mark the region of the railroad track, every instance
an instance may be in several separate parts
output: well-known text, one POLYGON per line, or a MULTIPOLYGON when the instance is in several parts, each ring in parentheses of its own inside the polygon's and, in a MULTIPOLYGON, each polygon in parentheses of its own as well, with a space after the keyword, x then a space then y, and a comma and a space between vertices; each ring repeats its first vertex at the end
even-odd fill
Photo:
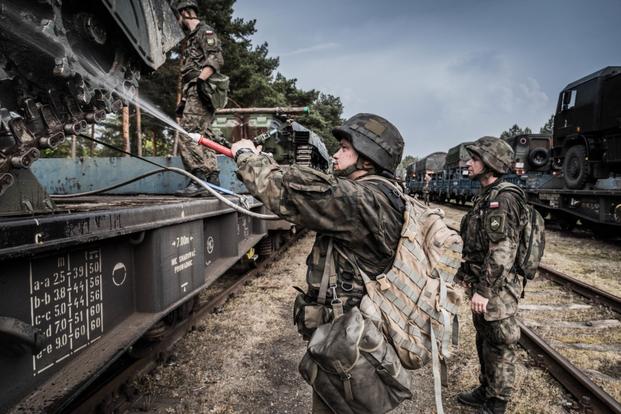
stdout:
MULTIPOLYGON (((522 332, 520 345, 525 348, 538 364, 545 366, 549 373, 567 389, 576 399, 586 412, 593 413, 610 413, 621 414, 621 404, 596 384, 581 370, 575 366, 566 358, 523 322, 519 321, 520 328, 522 332)), ((621 313, 621 298, 615 296, 582 282, 575 278, 544 265, 539 266, 538 275, 564 287, 592 301, 609 308, 617 313, 621 313)))
MULTIPOLYGON (((584 408, 585 412, 597 414, 612 413, 621 414, 621 404, 599 386, 593 382, 591 378, 573 364, 544 339, 522 321, 518 321, 522 332, 520 344, 540 366, 544 366, 551 375, 571 393, 579 404, 584 408)), ((583 282, 576 278, 554 269, 544 264, 540 264, 538 271, 539 280, 545 278, 586 299, 609 309, 621 315, 621 298, 583 282)), ((453 226, 448 226, 454 230, 459 231, 453 226)))
POLYGON ((198 295, 182 320, 171 326, 164 328, 159 332, 155 328, 155 333, 151 333, 151 339, 142 344, 138 342, 135 347, 129 349, 115 361, 108 366, 105 373, 96 381, 84 386, 77 395, 70 397, 58 408, 57 412, 70 413, 117 412, 123 412, 131 407, 132 401, 137 397, 134 390, 128 385, 131 379, 147 373, 164 361, 175 343, 196 326, 199 320, 218 309, 232 296, 241 290, 246 283, 264 272, 265 268, 299 240, 307 231, 303 230, 298 232, 271 255, 261 262, 254 268, 244 273, 233 282, 208 299, 203 303, 198 303, 198 295))

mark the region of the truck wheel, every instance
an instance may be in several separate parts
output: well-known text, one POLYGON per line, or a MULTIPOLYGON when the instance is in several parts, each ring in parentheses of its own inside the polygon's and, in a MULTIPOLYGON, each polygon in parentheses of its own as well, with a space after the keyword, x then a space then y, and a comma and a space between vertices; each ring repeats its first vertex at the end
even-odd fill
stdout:
POLYGON ((540 168, 544 166, 548 163, 550 157, 549 153, 546 149, 542 148, 538 148, 531 150, 528 156, 528 160, 531 165, 535 168, 540 168))
POLYGON ((590 174, 590 167, 588 162, 586 159, 586 148, 582 145, 577 145, 569 148, 565 156, 563 166, 563 173, 566 186, 571 189, 579 189, 583 188, 590 174))

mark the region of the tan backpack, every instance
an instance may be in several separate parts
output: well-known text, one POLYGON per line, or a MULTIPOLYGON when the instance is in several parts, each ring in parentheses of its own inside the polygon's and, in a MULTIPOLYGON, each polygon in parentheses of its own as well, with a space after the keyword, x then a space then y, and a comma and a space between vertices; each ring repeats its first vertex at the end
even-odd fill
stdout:
POLYGON ((377 322, 394 347, 404 367, 416 370, 432 360, 437 411, 442 414, 441 393, 441 383, 446 384, 446 362, 450 355, 450 339, 456 346, 458 333, 458 312, 461 301, 461 295, 454 285, 452 280, 461 262, 462 240, 458 233, 448 228, 443 219, 444 213, 439 209, 430 209, 411 197, 403 194, 401 190, 389 181, 377 176, 362 179, 384 182, 397 189, 405 203, 404 224, 392 267, 386 272, 372 279, 361 271, 367 292, 360 305, 360 310, 365 317, 377 322))

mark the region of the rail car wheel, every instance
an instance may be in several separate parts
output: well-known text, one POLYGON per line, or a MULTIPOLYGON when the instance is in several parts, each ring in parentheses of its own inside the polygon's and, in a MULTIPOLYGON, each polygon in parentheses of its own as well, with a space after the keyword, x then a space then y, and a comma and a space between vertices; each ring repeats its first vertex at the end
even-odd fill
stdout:
POLYGON ((564 231, 571 232, 575 227, 577 223, 577 218, 566 214, 554 214, 552 217, 553 220, 557 222, 561 230, 564 231))
POLYGON ((537 148, 529 152, 528 159, 529 163, 535 168, 540 168, 544 166, 549 162, 550 156, 549 151, 544 148, 537 148))
POLYGON ((602 223, 592 223, 588 225, 588 226, 597 238, 606 239, 614 239, 619 237, 618 230, 616 226, 612 226, 602 223))
POLYGON ((586 148, 582 145, 577 145, 570 148, 566 153, 563 165, 563 173, 566 186, 571 189, 579 189, 583 188, 590 174, 590 167, 587 159, 586 158, 586 148))

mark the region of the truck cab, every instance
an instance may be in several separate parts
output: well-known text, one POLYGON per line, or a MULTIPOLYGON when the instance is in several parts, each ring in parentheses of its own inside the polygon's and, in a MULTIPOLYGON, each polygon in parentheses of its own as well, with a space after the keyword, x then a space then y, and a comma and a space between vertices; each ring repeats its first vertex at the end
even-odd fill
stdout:
POLYGON ((554 121, 553 144, 553 157, 554 167, 562 170, 565 186, 571 189, 589 188, 598 179, 608 178, 621 172, 621 66, 609 66, 569 84, 560 92, 554 121))

